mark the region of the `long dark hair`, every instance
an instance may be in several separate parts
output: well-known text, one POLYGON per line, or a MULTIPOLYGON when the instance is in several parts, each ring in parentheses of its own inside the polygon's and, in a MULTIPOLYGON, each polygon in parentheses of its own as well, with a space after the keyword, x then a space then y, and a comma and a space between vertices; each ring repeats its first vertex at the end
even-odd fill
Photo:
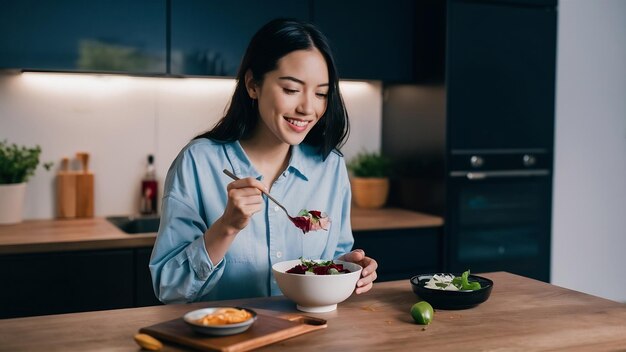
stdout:
POLYGON ((195 138, 208 138, 224 142, 250 138, 258 123, 259 118, 257 105, 249 95, 245 85, 245 73, 251 69, 254 81, 258 84, 262 83, 266 73, 277 68, 277 62, 286 55, 297 50, 306 50, 314 47, 318 49, 325 59, 328 68, 329 80, 329 88, 327 96, 327 106, 324 115, 305 137, 303 143, 318 147, 324 159, 328 156, 333 149, 339 149, 345 142, 349 133, 349 124, 347 112, 339 90, 339 81, 335 64, 327 38, 315 27, 311 24, 292 19, 275 19, 263 26, 253 37, 245 53, 238 71, 236 87, 225 116, 209 131, 195 138))

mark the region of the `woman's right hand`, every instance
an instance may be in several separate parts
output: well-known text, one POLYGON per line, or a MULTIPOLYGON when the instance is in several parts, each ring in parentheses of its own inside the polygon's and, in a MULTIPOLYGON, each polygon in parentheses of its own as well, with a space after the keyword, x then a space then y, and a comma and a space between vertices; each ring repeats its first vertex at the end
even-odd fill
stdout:
POLYGON ((231 182, 227 187, 228 197, 226 208, 222 217, 222 223, 237 233, 241 230, 246 227, 249 222, 251 217, 262 209, 263 202, 261 189, 265 189, 265 187, 261 182, 254 178, 249 177, 231 182))
POLYGON ((248 225, 251 217, 262 209, 263 201, 260 189, 265 189, 265 186, 259 181, 253 178, 244 178, 231 183, 227 185, 228 198, 226 208, 223 214, 204 234, 205 246, 210 260, 214 263, 219 263, 224 257, 236 235, 244 228, 248 225))

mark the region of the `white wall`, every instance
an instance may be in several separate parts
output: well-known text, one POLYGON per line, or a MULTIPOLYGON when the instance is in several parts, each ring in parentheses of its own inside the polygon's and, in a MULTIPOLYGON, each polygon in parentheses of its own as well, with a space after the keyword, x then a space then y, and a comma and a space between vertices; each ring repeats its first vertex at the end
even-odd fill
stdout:
POLYGON ((626 303, 626 51, 626 0, 561 0, 559 6, 555 155, 553 222, 552 282, 558 285, 626 303))
MULTIPOLYGON (((25 219, 54 217, 54 177, 62 156, 74 157, 77 150, 91 153, 90 169, 95 173, 95 211, 97 216, 138 213, 139 189, 148 154, 154 154, 161 188, 169 165, 184 145, 196 135, 208 129, 222 116, 234 87, 234 80, 190 78, 144 78, 113 75, 60 74, 44 73, 26 73, 22 74, 0 75, 0 139, 14 143, 32 146, 39 144, 43 148, 42 161, 55 161, 57 168, 48 173, 40 166, 28 184, 24 215, 25 219)), ((341 82, 341 88, 351 120, 352 133, 343 151, 348 159, 361 150, 380 150, 381 141, 382 90, 379 82, 341 82)))

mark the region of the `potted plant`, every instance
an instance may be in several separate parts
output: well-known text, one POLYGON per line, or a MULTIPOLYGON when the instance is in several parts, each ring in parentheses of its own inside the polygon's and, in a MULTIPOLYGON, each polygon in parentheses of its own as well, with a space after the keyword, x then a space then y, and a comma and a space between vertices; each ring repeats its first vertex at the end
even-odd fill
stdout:
MULTIPOLYGON (((40 146, 36 146, 31 148, 14 144, 9 145, 7 141, 0 141, 0 224, 9 224, 21 222, 26 185, 29 178, 34 174, 35 170, 39 163, 39 159, 41 152, 40 146)), ((48 170, 52 164, 47 162, 44 166, 48 170)))
POLYGON ((385 203, 389 193, 389 178, 391 171, 391 160, 380 153, 372 152, 361 152, 348 163, 348 169, 352 172, 351 183, 352 195, 356 206, 363 208, 381 208, 385 203))

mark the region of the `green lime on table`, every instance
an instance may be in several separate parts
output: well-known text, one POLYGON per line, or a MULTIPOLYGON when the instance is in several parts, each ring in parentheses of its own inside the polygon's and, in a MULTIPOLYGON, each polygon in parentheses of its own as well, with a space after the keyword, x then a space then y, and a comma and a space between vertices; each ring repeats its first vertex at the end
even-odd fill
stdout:
POLYGON ((427 325, 433 320, 434 313, 433 308, 428 302, 424 301, 419 302, 414 304, 411 308, 411 314, 413 318, 418 324, 427 325))

